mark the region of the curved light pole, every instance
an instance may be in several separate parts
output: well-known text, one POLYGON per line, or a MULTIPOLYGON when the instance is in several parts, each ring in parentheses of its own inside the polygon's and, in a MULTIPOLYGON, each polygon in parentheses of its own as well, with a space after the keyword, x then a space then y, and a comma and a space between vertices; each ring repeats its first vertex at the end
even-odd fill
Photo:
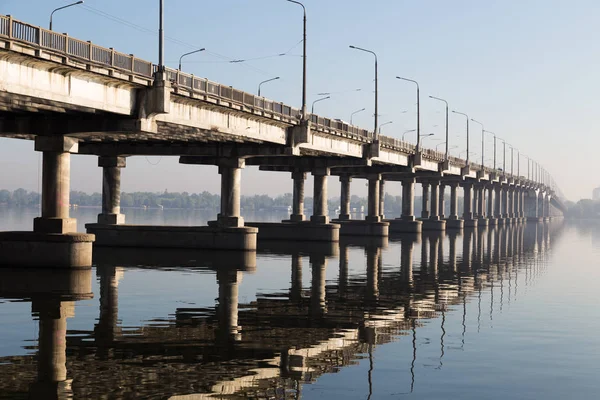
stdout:
POLYGON ((449 141, 448 126, 449 108, 448 103, 446 100, 433 96, 428 96, 432 99, 444 102, 445 104, 445 122, 446 148, 445 157, 446 161, 448 161, 449 151, 449 141))
POLYGON ((353 117, 356 114, 366 110, 366 108, 361 108, 363 109, 357 110, 351 113, 350 120, 350 125, 352 125, 353 117))
POLYGON ((307 51, 307 46, 306 42, 307 36, 307 26, 306 9, 304 5, 300 2, 293 0, 286 0, 289 2, 294 3, 300 5, 303 9, 303 66, 302 101, 302 119, 306 121, 307 107, 307 100, 306 96, 307 84, 307 71, 306 67, 307 63, 306 55, 307 51))
POLYGON ((482 164, 481 162, 482 172, 485 170, 484 165, 484 154, 485 150, 484 141, 484 134, 485 130, 484 125, 480 122, 476 120, 471 118, 471 121, 476 123, 480 125, 481 127, 481 143, 482 151, 481 156, 482 164))
POLYGON ((415 132, 417 130, 415 129, 410 129, 412 130, 406 130, 404 133, 403 131, 402 140, 403 142, 405 139, 406 132, 407 133, 415 132))
POLYGON ((417 132, 416 153, 420 152, 419 151, 420 145, 420 136, 421 138, 420 131, 420 88, 418 82, 414 80, 397 76, 396 77, 397 79, 406 81, 411 82, 416 84, 417 107, 417 132))
POLYGON ((380 125, 379 128, 379 136, 381 133, 381 128, 386 125, 394 123, 392 122, 394 121, 389 121, 387 122, 386 122, 380 125))
POLYGON ((186 53, 182 55, 181 56, 179 60, 178 70, 181 71, 182 67, 182 59, 187 56, 196 53, 205 51, 205 48, 201 48, 201 49, 196 50, 186 53))
POLYGON ((51 13, 50 16, 49 26, 49 30, 52 31, 53 27, 53 14, 57 11, 77 5, 82 4, 85 2, 82 0, 54 9, 51 13))
POLYGON ((453 113, 465 116, 466 118, 467 123, 466 128, 466 137, 467 141, 466 154, 466 164, 468 167, 469 163, 469 117, 467 114, 453 110, 452 111, 453 113))
POLYGON ((377 134, 378 128, 378 63, 377 54, 373 51, 358 47, 352 45, 348 46, 352 49, 358 50, 372 54, 375 58, 375 101, 374 124, 374 129, 373 133, 375 137, 374 140, 378 140, 377 134))
MULTIPOLYGON (((159 3, 159 61, 158 72, 161 73, 165 72, 164 55, 164 0, 160 0, 159 3)), ((165 79, 164 75, 162 79, 165 79)))
POLYGON ((503 175, 506 175, 506 143, 504 139, 500 139, 503 143, 503 175))
MULTIPOLYGON (((440 145, 443 145, 448 143, 446 142, 440 142, 442 143, 438 143, 435 148, 436 150, 434 151, 438 152, 438 149, 440 145)), ((447 156, 446 157, 447 159, 447 156)))
POLYGON ((494 146, 493 169, 496 170, 496 138, 497 140, 496 134, 490 131, 485 130, 482 132, 487 133, 488 133, 494 136, 494 146))
POLYGON ((260 82, 258 86, 258 95, 260 98, 261 94, 261 85, 265 83, 280 79, 279 75, 278 77, 276 77, 260 82))
POLYGON ((324 97, 316 100, 312 103, 311 112, 311 114, 314 114, 314 107, 315 103, 329 99, 330 99, 330 96, 326 96, 328 97, 324 97))
POLYGON ((434 133, 430 133, 428 134, 420 136, 423 138, 430 137, 435 135, 434 133))

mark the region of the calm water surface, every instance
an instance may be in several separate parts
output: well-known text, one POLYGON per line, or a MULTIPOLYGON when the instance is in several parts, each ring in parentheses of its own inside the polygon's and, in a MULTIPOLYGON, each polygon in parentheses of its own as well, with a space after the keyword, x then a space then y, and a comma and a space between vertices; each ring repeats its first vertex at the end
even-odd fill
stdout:
MULTIPOLYGON (((335 245, 265 242, 257 254, 190 251, 100 249, 94 253, 95 267, 87 271, 43 271, 0 269, 0 398, 117 398, 230 399, 234 398, 313 399, 413 398, 418 399, 596 399, 600 390, 600 317, 597 284, 600 277, 600 224, 556 221, 550 224, 500 228, 450 235, 401 236, 384 240, 346 239, 335 245)), ((209 217, 182 212, 169 215, 158 213, 128 213, 130 223, 200 223, 209 217)), ((0 229, 30 229, 35 212, 0 210, 0 229)), ((94 221, 97 210, 77 210, 80 223, 94 221)), ((274 215, 254 219, 282 219, 274 215)))

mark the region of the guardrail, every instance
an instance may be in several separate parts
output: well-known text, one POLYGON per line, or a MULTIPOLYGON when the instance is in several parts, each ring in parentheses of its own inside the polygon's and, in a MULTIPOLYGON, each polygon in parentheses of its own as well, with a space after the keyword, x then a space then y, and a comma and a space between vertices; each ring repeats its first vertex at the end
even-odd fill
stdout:
MULTIPOLYGON (((106 48, 59 33, 13 19, 10 15, 0 15, 0 36, 5 36, 14 40, 28 43, 46 49, 55 51, 66 56, 107 67, 117 70, 151 79, 158 68, 153 63, 137 58, 133 55, 121 53, 111 48, 106 48)), ((193 92, 233 102, 241 106, 249 107, 300 121, 300 110, 271 100, 248 93, 176 70, 168 68, 166 70, 167 78, 178 88, 184 88, 193 92)), ((344 136, 353 135, 371 143, 373 139, 373 132, 350 125, 340 120, 325 118, 311 113, 308 118, 317 130, 327 130, 334 131, 337 136, 344 136)), ((383 136, 379 136, 380 144, 384 147, 410 154, 415 154, 416 146, 394 138, 383 136)), ((421 149, 424 156, 435 161, 442 161, 446 158, 444 153, 428 149, 421 149)), ((449 157, 449 161, 458 164, 466 161, 453 157, 449 157)), ((485 167, 486 172, 502 172, 485 167)), ((480 165, 472 165, 478 169, 482 169, 480 165)))

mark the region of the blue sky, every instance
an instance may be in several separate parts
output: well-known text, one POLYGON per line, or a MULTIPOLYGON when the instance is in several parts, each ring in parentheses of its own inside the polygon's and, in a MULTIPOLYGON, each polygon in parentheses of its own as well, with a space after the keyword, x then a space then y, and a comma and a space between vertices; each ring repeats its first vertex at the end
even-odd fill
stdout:
MULTIPOLYGON (((316 113, 349 120, 351 112, 366 107, 366 111, 355 115, 354 122, 369 129, 373 124, 373 60, 368 54, 349 49, 350 44, 375 50, 379 57, 380 97, 380 122, 394 121, 383 129, 384 134, 399 137, 403 131, 415 128, 415 86, 395 79, 396 74, 420 81, 421 87, 422 132, 437 135, 424 143, 432 147, 443 141, 444 122, 443 105, 427 98, 429 94, 447 99, 451 108, 465 112, 530 156, 545 165, 569 198, 590 197, 592 188, 600 185, 600 178, 580 179, 580 175, 595 172, 600 141, 595 131, 600 100, 595 91, 598 86, 597 22, 600 18, 600 3, 590 0, 457 1, 428 1, 376 0, 370 1, 304 0, 308 11, 308 96, 310 103, 322 92, 334 92, 331 99, 316 104, 316 113)), ((183 70, 254 93, 260 81, 279 75, 281 79, 262 86, 264 96, 298 106, 301 99, 301 7, 283 0, 224 0, 218 1, 166 0, 166 62, 174 69, 181 54, 204 46, 208 51, 185 58, 183 70), (235 64, 229 60, 263 58, 235 64), (288 56, 276 56, 289 50, 288 56)), ((158 0, 87 0, 85 4, 55 13, 53 29, 156 62, 157 51, 158 0), (116 21, 101 15, 102 11, 125 21, 116 21)), ((128 160, 122 190, 219 191, 217 168, 178 165, 176 158, 160 159, 143 157, 128 160), (202 168, 215 172, 200 174, 202 168)), ((36 189, 38 156, 29 142, 0 140, 0 168, 20 166, 22 174, 0 177, 1 187, 36 189)), ((1 12, 34 24, 46 26, 51 10, 69 2, 32 0, 3 0, 1 12)), ((247 168, 244 173, 244 194, 291 192, 289 176, 270 172, 271 179, 265 180, 266 173, 247 168)), ((72 189, 91 191, 101 190, 100 172, 93 157, 74 156, 72 189)), ((455 155, 465 148, 464 117, 450 116, 451 146, 458 145, 455 155)), ((480 128, 472 123, 472 147, 480 160, 480 128)), ((364 185, 356 183, 353 193, 364 194, 364 185)), ((487 157, 492 158, 492 140, 487 139, 487 157)), ((330 196, 339 195, 333 179, 330 196)), ((393 195, 400 189, 390 184, 393 195)), ((527 169, 523 158, 521 173, 527 169)))

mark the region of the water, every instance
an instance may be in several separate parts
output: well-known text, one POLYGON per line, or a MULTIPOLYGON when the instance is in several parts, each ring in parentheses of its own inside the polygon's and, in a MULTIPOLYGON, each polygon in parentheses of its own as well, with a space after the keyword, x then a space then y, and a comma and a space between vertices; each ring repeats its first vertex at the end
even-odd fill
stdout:
MULTIPOLYGON (((383 398, 446 399, 531 399, 596 398, 599 389, 600 315, 597 305, 597 283, 600 277, 600 225, 557 221, 551 224, 510 227, 452 235, 401 236, 384 240, 346 239, 335 245, 266 242, 256 256, 203 251, 107 250, 95 251, 95 268, 87 271, 39 271, 0 269, 0 398, 173 398, 177 399, 236 398, 370 399, 383 398)), ((27 213, 7 217, 5 212, 0 229, 29 229, 31 222, 27 213)), ((204 218, 184 213, 166 218, 172 224, 204 218)), ((157 220, 144 214, 130 217, 131 222, 157 220)))

